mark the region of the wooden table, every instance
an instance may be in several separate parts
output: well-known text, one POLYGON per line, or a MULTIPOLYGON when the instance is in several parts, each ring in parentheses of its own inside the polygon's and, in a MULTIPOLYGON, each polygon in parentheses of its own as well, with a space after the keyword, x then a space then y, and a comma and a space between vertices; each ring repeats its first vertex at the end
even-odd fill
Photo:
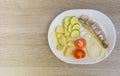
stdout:
POLYGON ((120 74, 120 39, 120 35, 119 37, 120 31, 120 0, 0 0, 0 76, 119 76, 120 74), (111 18, 111 19, 115 25, 115 26, 117 33, 117 42, 115 47, 113 51, 109 57, 103 61, 99 63, 92 65, 73 65, 65 63, 56 58, 50 50, 47 40, 48 29, 52 20, 60 13, 64 11, 71 9, 95 9, 100 11, 104 13, 111 18))

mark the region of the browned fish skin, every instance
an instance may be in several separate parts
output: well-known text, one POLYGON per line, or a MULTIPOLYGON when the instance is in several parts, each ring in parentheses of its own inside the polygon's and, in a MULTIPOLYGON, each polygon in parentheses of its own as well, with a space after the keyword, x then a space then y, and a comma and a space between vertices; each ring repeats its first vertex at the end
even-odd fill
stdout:
POLYGON ((94 30, 98 28, 98 27, 97 23, 95 23, 91 25, 91 28, 94 30))
POLYGON ((98 37, 102 32, 100 29, 95 29, 94 32, 98 37))
POLYGON ((104 48, 108 48, 109 43, 108 42, 106 38, 106 36, 102 30, 99 24, 90 19, 87 15, 82 15, 81 17, 80 15, 80 20, 84 21, 84 24, 90 28, 92 29, 90 30, 93 30, 95 35, 101 43, 102 44, 104 48))
POLYGON ((105 41, 102 41, 102 45, 103 44, 105 48, 109 48, 108 47, 109 44, 107 40, 103 40, 105 41))
POLYGON ((94 24, 95 23, 89 20, 88 19, 85 23, 90 26, 94 24))
POLYGON ((86 15, 82 15, 80 18, 81 20, 86 21, 88 20, 88 16, 86 15))
POLYGON ((102 33, 98 36, 101 41, 104 40, 105 40, 104 35, 102 33))

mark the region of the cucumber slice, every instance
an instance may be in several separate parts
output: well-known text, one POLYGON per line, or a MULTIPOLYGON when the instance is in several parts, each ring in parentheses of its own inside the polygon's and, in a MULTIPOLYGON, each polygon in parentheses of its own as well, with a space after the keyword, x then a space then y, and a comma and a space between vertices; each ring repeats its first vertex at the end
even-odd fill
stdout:
POLYGON ((80 35, 80 31, 78 30, 73 30, 71 33, 71 38, 76 38, 80 35))
POLYGON ((64 18, 63 24, 65 29, 68 29, 68 25, 70 24, 70 16, 68 16, 64 18))
POLYGON ((66 30, 68 30, 68 25, 67 25, 64 23, 63 25, 66 30))
POLYGON ((69 25, 68 30, 70 33, 72 30, 72 25, 69 25))
POLYGON ((67 25, 71 24, 70 23, 70 16, 68 16, 64 18, 64 23, 67 25))
POLYGON ((70 20, 71 24, 72 25, 73 25, 79 22, 77 17, 73 16, 73 18, 72 16, 70 20))
POLYGON ((76 30, 74 29, 80 30, 80 25, 78 24, 74 24, 72 28, 72 30, 76 30))

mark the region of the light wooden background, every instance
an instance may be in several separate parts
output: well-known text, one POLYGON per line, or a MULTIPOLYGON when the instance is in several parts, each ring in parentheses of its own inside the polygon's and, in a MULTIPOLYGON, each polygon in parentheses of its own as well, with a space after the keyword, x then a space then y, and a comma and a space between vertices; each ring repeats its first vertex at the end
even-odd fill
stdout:
POLYGON ((0 76, 119 76, 120 74, 120 35, 120 0, 0 0, 0 76), (66 10, 73 9, 75 8, 82 9, 88 8, 86 9, 95 9, 100 11, 104 13, 111 18, 111 19, 115 25, 115 26, 117 33, 117 42, 115 47, 112 53, 108 58, 101 62, 93 65, 72 65, 62 62, 54 56, 52 52, 51 52, 47 42, 47 37, 48 29, 52 20, 60 13, 66 10))

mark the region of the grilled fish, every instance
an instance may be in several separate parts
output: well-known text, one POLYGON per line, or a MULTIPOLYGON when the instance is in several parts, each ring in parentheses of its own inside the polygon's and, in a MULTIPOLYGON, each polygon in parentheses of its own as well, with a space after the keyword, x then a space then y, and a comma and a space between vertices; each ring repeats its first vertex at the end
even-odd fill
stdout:
POLYGON ((85 15, 81 15, 79 19, 80 22, 82 23, 83 27, 87 29, 88 31, 92 33, 92 35, 96 38, 94 39, 98 39, 97 40, 105 49, 108 48, 109 44, 109 43, 104 32, 98 23, 92 20, 89 16, 85 15))

